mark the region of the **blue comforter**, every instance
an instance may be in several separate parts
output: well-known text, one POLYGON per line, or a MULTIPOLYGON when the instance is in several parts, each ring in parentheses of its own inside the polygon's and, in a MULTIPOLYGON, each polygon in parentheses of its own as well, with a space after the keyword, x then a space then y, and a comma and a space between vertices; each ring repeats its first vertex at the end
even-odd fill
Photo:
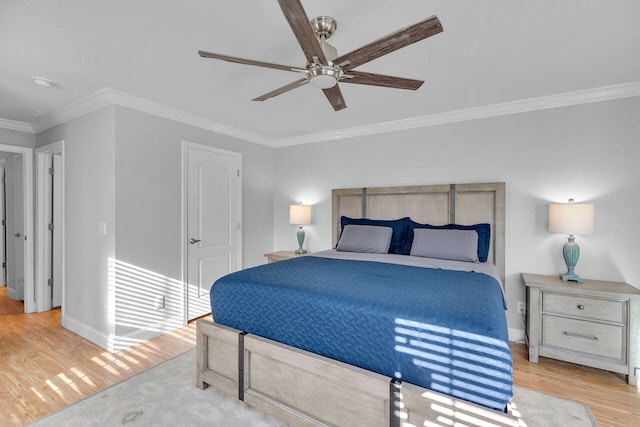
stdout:
POLYGON ((308 256, 247 269, 227 275, 215 282, 210 291, 212 312, 215 322, 283 343, 488 407, 502 410, 512 395, 512 367, 501 288, 495 278, 479 273, 435 269, 365 261, 331 259, 308 256))

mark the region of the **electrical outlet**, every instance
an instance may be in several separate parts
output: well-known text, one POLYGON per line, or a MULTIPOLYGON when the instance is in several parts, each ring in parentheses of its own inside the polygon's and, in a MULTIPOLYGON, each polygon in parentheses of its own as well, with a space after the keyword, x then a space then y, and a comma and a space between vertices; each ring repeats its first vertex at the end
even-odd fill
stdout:
POLYGON ((165 308, 165 297, 163 296, 159 296, 161 297, 155 297, 154 300, 154 308, 155 310, 159 310, 165 308))
POLYGON ((521 301, 518 302, 517 310, 519 314, 526 314, 526 303, 521 301))

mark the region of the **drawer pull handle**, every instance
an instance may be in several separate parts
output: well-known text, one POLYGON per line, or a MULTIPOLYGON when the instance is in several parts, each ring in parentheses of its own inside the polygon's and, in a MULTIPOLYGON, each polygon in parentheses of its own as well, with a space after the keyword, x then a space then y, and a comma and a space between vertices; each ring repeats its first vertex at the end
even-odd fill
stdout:
POLYGON ((563 334, 567 336, 586 339, 597 341, 598 341, 598 338, 596 336, 580 334, 564 331, 563 334))
POLYGON ((576 306, 578 307, 577 308, 580 310, 584 310, 585 306, 584 308, 584 305, 580 304, 576 306))

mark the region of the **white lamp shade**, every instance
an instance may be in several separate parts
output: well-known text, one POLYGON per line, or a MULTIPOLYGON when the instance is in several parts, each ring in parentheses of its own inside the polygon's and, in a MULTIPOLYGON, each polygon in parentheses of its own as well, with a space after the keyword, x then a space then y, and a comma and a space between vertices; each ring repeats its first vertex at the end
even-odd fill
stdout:
POLYGON ((563 203, 561 204, 549 204, 549 232, 559 234, 568 234, 587 235, 593 233, 594 217, 594 204, 563 203))
POLYGON ((290 224, 301 225, 305 225, 310 224, 311 218, 311 206, 299 204, 295 205, 290 205, 290 224))

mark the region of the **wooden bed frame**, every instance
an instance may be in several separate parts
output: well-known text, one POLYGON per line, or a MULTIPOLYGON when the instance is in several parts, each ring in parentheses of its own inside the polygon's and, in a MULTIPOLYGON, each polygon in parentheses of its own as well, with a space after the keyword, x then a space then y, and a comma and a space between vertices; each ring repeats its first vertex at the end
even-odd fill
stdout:
MULTIPOLYGON (((295 426, 441 426, 461 423, 471 426, 519 426, 517 414, 508 404, 506 413, 493 410, 410 384, 397 383, 394 379, 283 344, 201 319, 197 323, 196 385, 202 389, 212 385, 233 395, 251 405, 295 426)), ((472 184, 346 189, 333 190, 333 245, 337 244, 340 216, 394 219, 409 216, 417 222, 426 222, 436 225, 451 223, 465 224, 490 223, 492 231, 489 261, 496 264, 504 283, 505 183, 472 184)))

